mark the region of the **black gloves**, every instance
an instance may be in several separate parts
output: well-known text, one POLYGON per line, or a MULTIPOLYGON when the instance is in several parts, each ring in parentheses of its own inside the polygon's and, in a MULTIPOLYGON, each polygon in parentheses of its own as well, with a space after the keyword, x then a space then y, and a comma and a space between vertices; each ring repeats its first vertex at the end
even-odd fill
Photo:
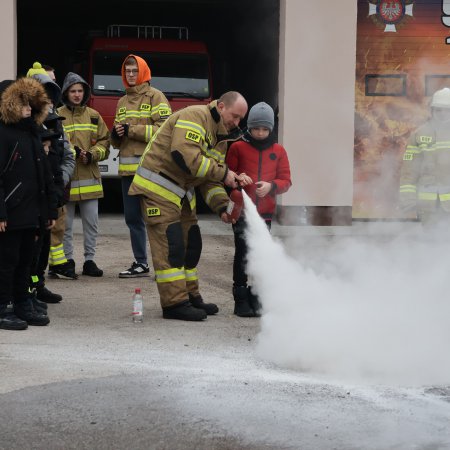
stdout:
POLYGON ((87 160, 85 164, 90 164, 92 161, 92 153, 88 152, 86 152, 86 158, 87 160))

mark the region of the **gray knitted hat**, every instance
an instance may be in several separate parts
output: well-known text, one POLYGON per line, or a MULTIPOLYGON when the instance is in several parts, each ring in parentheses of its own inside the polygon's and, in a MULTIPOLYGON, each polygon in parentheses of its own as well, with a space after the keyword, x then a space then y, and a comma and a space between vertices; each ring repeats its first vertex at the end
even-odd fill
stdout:
POLYGON ((259 127, 263 127, 268 128, 271 132, 274 126, 274 112, 272 108, 265 102, 261 102, 256 104, 250 109, 247 121, 247 125, 248 129, 259 127))

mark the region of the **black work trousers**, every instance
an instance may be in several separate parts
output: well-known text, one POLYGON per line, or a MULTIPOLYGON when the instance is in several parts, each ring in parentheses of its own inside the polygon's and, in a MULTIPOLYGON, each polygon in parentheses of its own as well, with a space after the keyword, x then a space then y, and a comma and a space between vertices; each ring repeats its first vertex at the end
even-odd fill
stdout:
POLYGON ((51 230, 44 229, 46 230, 41 230, 38 238, 35 244, 33 258, 31 268, 31 276, 37 276, 37 280, 31 283, 31 287, 40 288, 45 285, 45 271, 47 267, 49 258, 50 247, 51 237, 51 230))
POLYGON ((33 257, 37 229, 32 228, 28 229, 15 230, 0 232, 0 304, 17 303, 25 300, 29 296, 30 273, 33 257))
MULTIPOLYGON (((234 234, 235 250, 233 265, 233 286, 247 286, 248 278, 246 270, 247 260, 247 254, 248 250, 245 238, 245 232, 247 225, 245 219, 242 215, 236 223, 232 225, 234 234)), ((270 232, 271 226, 271 220, 265 220, 267 226, 270 232)))

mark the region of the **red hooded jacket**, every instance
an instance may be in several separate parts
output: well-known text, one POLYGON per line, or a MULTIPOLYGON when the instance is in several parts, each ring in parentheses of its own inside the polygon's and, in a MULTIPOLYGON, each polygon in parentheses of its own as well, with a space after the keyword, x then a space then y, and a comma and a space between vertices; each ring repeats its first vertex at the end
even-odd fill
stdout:
POLYGON ((227 153, 226 162, 231 170, 239 174, 243 172, 252 178, 253 184, 244 187, 245 191, 256 205, 258 212, 264 219, 271 220, 276 207, 276 196, 285 192, 290 188, 291 184, 290 166, 286 151, 283 146, 277 143, 272 144, 270 147, 262 150, 257 149, 248 142, 242 140, 232 144, 227 153), (256 196, 256 181, 265 181, 272 184, 272 190, 263 198, 256 196))

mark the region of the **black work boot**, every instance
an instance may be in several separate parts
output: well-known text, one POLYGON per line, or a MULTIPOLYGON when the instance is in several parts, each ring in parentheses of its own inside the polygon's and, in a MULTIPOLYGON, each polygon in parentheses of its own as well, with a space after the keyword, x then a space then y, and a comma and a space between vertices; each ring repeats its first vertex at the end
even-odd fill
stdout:
POLYGON ((48 311, 47 313, 48 308, 46 303, 42 302, 39 300, 34 296, 32 298, 32 303, 35 310, 35 311, 44 315, 48 315, 48 311))
POLYGON ((93 277, 101 277, 103 274, 103 270, 99 269, 96 264, 93 260, 86 260, 83 266, 82 274, 85 275, 93 277))
POLYGON ((9 330, 22 330, 27 329, 28 325, 27 322, 21 319, 15 315, 12 309, 8 308, 8 305, 4 304, 0 304, 0 329, 9 330))
POLYGON ((204 310, 193 307, 190 302, 186 301, 170 307, 163 308, 163 318, 168 319, 172 319, 190 321, 200 321, 207 318, 207 314, 204 310))
POLYGON ((255 313, 250 305, 248 297, 248 287, 245 285, 241 286, 233 286, 233 295, 235 303, 234 310, 234 314, 240 317, 255 317, 255 313))
POLYGON ((75 263, 71 264, 68 259, 66 263, 55 265, 49 265, 49 276, 54 278, 65 279, 73 279, 75 280, 79 278, 75 271, 75 263))
POLYGON ((203 299, 201 295, 195 296, 193 296, 190 292, 189 294, 189 300, 192 305, 195 308, 201 309, 205 311, 207 315, 212 315, 216 314, 219 310, 216 304, 210 303, 204 303, 203 299))
POLYGON ((253 310, 255 313, 256 318, 261 316, 261 312, 262 306, 259 300, 259 298, 253 291, 251 286, 249 286, 248 289, 248 299, 250 306, 253 310))
POLYGON ((56 294, 52 292, 44 286, 36 288, 36 297, 40 302, 49 303, 58 303, 62 300, 62 296, 58 294, 56 294))
POLYGON ((27 322, 29 324, 27 325, 43 326, 47 325, 50 321, 47 315, 45 315, 36 311, 33 305, 32 297, 30 297, 23 301, 17 302, 14 305, 14 313, 21 319, 27 322))

